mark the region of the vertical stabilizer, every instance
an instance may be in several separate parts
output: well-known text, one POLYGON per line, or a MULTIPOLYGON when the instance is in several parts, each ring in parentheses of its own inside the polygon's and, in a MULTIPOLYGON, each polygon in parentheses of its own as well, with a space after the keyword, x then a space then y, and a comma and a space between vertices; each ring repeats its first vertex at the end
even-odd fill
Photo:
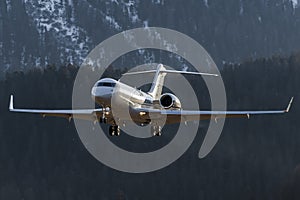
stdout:
POLYGON ((152 84, 150 91, 148 92, 153 98, 155 100, 159 99, 160 96, 162 92, 162 90, 164 83, 164 79, 166 75, 166 72, 160 72, 162 71, 166 71, 166 69, 162 64, 158 64, 157 68, 152 84))

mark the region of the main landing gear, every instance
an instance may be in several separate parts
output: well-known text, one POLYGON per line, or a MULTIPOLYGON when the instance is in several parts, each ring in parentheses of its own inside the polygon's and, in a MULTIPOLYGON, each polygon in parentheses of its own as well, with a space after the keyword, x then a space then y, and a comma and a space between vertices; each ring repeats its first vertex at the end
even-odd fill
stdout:
POLYGON ((152 126, 151 129, 151 133, 152 131, 153 136, 161 136, 162 132, 162 130, 161 126, 152 126))
POLYGON ((109 127, 109 135, 114 136, 119 136, 120 134, 120 127, 116 125, 113 125, 109 127))
POLYGON ((100 123, 107 123, 107 119, 104 115, 104 117, 100 117, 99 120, 100 123))
MULTIPOLYGON (((111 108, 103 106, 101 107, 105 108, 102 113, 102 116, 99 117, 99 123, 102 123, 107 124, 108 122, 107 114, 108 115, 109 115, 110 109, 111 108)), ((113 125, 109 126, 109 135, 114 136, 119 136, 120 134, 120 127, 117 125, 113 125)))

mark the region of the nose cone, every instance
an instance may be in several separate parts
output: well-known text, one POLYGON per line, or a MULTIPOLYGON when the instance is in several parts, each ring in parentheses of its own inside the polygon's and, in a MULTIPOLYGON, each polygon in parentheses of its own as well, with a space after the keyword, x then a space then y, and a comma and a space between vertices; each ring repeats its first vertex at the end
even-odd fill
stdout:
POLYGON ((91 95, 94 99, 97 95, 98 92, 99 94, 99 90, 96 89, 98 88, 94 86, 91 91, 91 95))
POLYGON ((99 87, 95 86, 92 88, 91 95, 94 97, 104 97, 108 95, 111 95, 114 89, 113 87, 109 87, 101 86, 99 87))
POLYGON ((104 78, 106 79, 102 79, 96 83, 92 89, 91 94, 91 95, 95 102, 101 105, 110 105, 110 103, 111 97, 115 87, 117 81, 113 80, 115 79, 104 78))

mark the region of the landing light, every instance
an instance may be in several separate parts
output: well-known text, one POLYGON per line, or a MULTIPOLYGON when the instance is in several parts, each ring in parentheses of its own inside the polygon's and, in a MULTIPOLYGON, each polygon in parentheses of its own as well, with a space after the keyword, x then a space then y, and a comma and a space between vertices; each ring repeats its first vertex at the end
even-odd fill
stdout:
POLYGON ((141 116, 146 115, 146 112, 142 111, 143 112, 139 112, 140 117, 141 116))

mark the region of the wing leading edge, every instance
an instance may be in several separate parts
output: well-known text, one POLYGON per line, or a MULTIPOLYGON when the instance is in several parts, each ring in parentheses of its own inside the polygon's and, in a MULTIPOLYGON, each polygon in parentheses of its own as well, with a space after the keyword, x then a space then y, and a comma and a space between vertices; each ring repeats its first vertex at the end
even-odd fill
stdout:
MULTIPOLYGON (((133 108, 135 111, 140 113, 141 118, 148 118, 149 114, 153 113, 162 115, 167 116, 167 122, 168 124, 181 122, 182 117, 184 121, 189 121, 202 120, 224 118, 248 118, 252 115, 277 114, 281 114, 288 113, 291 107, 294 97, 292 97, 289 102, 288 106, 282 110, 248 111, 212 111, 190 110, 165 110, 149 108, 133 108)), ((89 109, 67 110, 57 110, 31 109, 15 109, 13 101, 13 95, 10 95, 9 111, 14 112, 40 114, 44 117, 49 116, 57 117, 61 117, 69 119, 75 118, 96 121, 102 116, 103 112, 108 112, 110 111, 102 108, 96 109, 89 109)))
POLYGON ((44 117, 49 116, 66 118, 70 120, 70 119, 74 118, 90 120, 94 121, 98 119, 98 116, 101 116, 104 111, 106 111, 106 110, 101 108, 97 109, 88 109, 68 110, 52 110, 36 109, 16 109, 14 108, 13 95, 10 96, 9 111, 13 112, 28 113, 36 114, 40 114, 44 117))
MULTIPOLYGON (((250 115, 254 115, 275 114, 281 114, 288 113, 291 107, 294 97, 292 97, 289 102, 286 108, 287 109, 279 110, 274 110, 246 111, 212 111, 190 110, 166 110, 143 108, 137 108, 138 112, 143 113, 149 113, 147 114, 154 113, 159 114, 168 116, 167 117, 167 123, 177 123, 181 121, 181 117, 185 121, 205 120, 209 119, 228 118, 250 118, 250 115)), ((150 116, 148 115, 143 115, 146 116, 150 116)))

